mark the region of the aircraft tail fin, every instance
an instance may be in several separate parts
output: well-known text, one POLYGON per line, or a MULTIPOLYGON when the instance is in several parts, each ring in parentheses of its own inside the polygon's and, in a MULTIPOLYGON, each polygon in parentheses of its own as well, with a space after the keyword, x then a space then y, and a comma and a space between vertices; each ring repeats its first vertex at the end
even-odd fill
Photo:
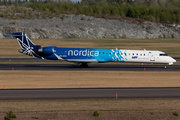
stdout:
POLYGON ((21 48, 22 49, 18 51, 20 52, 31 56, 34 56, 34 53, 40 48, 42 47, 38 45, 36 45, 27 37, 25 33, 19 32, 18 33, 14 33, 6 35, 3 35, 8 37, 12 36, 16 37, 19 44, 21 48))

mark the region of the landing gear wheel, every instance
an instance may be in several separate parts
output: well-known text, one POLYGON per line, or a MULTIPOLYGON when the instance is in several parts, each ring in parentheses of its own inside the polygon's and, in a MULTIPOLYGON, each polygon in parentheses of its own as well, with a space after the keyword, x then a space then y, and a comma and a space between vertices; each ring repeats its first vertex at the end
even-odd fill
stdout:
POLYGON ((166 69, 167 67, 167 63, 164 68, 166 69))
POLYGON ((80 67, 83 68, 87 68, 88 66, 88 64, 86 63, 81 63, 80 67))

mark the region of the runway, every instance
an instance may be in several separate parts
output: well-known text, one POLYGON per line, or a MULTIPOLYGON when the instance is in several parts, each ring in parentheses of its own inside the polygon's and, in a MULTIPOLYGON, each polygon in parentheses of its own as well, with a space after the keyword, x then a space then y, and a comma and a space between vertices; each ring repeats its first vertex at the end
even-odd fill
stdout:
MULTIPOLYGON (((176 65, 168 66, 167 70, 166 68, 165 70, 164 65, 157 65, 153 64, 145 65, 132 65, 114 64, 100 64, 102 63, 96 64, 89 64, 89 67, 87 68, 80 68, 80 66, 75 64, 74 65, 70 64, 61 64, 61 61, 59 61, 59 64, 41 64, 42 61, 48 62, 52 62, 52 60, 45 60, 34 58, 2 58, 1 57, 0 62, 8 62, 8 64, 0 64, 0 70, 37 70, 83 70, 90 71, 94 70, 99 71, 180 71, 180 65, 176 65), (11 62, 38 62, 35 64, 11 64, 11 62), (37 64, 38 63, 40 64, 37 64)), ((178 62, 180 59, 178 56, 176 59, 178 62)))
POLYGON ((105 98, 116 98, 116 92, 118 96, 118 98, 179 98, 180 96, 180 88, 84 88, 79 88, 77 89, 18 89, 20 90, 14 89, 0 90, 0 100, 9 100, 36 99, 86 99, 105 98))
POLYGON ((180 65, 176 65, 168 66, 169 67, 165 69, 164 66, 164 65, 130 65, 112 64, 89 64, 89 67, 87 68, 82 68, 78 65, 66 64, 0 64, 0 70, 48 70, 69 71, 85 71, 83 70, 90 71, 180 71, 180 65))
MULTIPOLYGON (((0 100, 9 100, 30 99, 83 99, 104 98, 116 98, 116 93, 118 94, 118 98, 168 98, 172 97, 175 98, 179 98, 180 96, 180 88, 84 88, 78 88, 76 89, 10 89, 0 90, 0 100)), ((0 70, 56 70, 60 71, 65 70, 70 71, 68 70, 92 71, 92 70, 97 71, 180 71, 180 65, 174 65, 170 66, 166 69, 165 70, 164 65, 131 65, 109 64, 90 64, 88 68, 80 68, 79 65, 63 64, 41 64, 42 59, 36 59, 32 58, 32 59, 27 58, 23 59, 11 59, 11 60, 7 58, 8 59, 0 59, 0 62, 5 62, 9 61, 18 62, 25 62, 23 61, 32 62, 39 62, 39 64, 0 64, 0 70)))

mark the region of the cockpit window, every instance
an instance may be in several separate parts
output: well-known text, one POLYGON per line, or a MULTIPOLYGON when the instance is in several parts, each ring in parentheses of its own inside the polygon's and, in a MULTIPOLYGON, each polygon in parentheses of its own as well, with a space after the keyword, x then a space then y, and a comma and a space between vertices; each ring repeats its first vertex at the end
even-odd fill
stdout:
POLYGON ((159 54, 159 56, 169 56, 166 54, 159 54))

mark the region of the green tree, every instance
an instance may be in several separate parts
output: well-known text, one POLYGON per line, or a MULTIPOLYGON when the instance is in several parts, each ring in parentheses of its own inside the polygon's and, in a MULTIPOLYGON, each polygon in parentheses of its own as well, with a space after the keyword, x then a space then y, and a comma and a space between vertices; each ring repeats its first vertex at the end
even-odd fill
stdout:
POLYGON ((167 17, 165 12, 161 12, 160 15, 160 21, 167 21, 167 17))
POLYGON ((103 15, 110 15, 110 12, 109 7, 103 7, 102 11, 103 15))
POLYGON ((120 7, 118 7, 118 11, 120 16, 124 16, 124 13, 122 8, 120 7))
POLYGON ((100 10, 98 6, 96 5, 94 5, 91 7, 92 9, 93 14, 97 14, 98 15, 100 10))
POLYGON ((7 4, 12 5, 12 0, 7 1, 10 2, 7 4))
POLYGON ((171 18, 171 22, 176 22, 177 18, 176 20, 176 15, 174 13, 171 18))
POLYGON ((111 15, 118 15, 119 13, 118 8, 116 7, 111 7, 110 9, 111 15))
POLYGON ((134 17, 135 15, 135 11, 131 6, 128 10, 127 15, 127 17, 134 17))
POLYGON ((155 8, 151 7, 150 9, 149 7, 149 13, 147 14, 154 16, 156 15, 156 11, 155 8))
POLYGON ((176 22, 179 23, 180 21, 180 14, 176 15, 176 22))
POLYGON ((7 0, 3 0, 3 5, 7 6, 7 0))

